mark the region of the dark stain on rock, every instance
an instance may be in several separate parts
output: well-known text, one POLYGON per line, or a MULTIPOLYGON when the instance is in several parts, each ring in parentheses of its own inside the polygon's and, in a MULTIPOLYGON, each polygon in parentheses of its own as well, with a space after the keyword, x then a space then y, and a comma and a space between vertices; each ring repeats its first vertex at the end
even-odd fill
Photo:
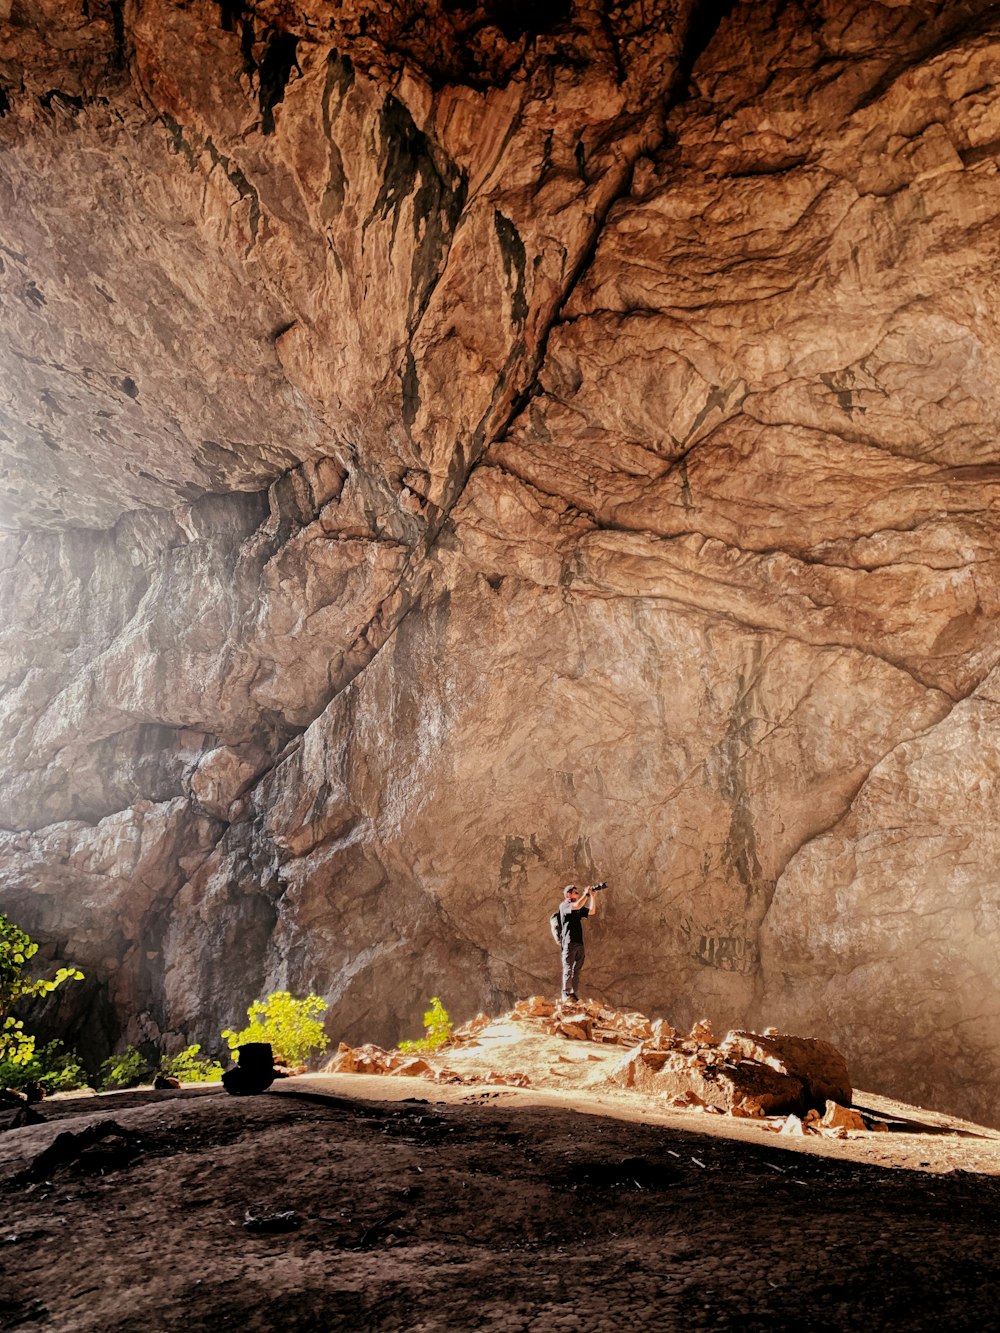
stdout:
POLYGON ((586 169, 586 151, 582 140, 578 140, 574 150, 574 155, 580 179, 585 183, 588 179, 586 169))
POLYGON ((477 0, 444 0, 443 9, 445 13, 483 13, 484 23, 497 26, 507 41, 514 41, 522 37, 545 33, 568 17, 572 8, 571 0, 489 0, 484 4, 477 0))
POLYGON ((543 145, 543 149, 541 162, 539 170, 539 181, 543 180, 551 169, 552 165, 552 151, 554 131, 549 130, 546 135, 543 145))
POLYGON ((344 201, 346 181, 342 156, 337 144, 331 140, 329 147, 329 158, 330 172, 320 206, 320 218, 326 224, 342 211, 344 201))
POLYGON ((514 224, 501 212, 495 209, 494 214, 495 229, 504 263, 505 272, 509 284, 512 288, 511 306, 512 318, 519 327, 523 325, 528 313, 528 306, 525 294, 525 278, 526 254, 523 242, 514 224))
POLYGON ((75 114, 83 109, 83 99, 79 96, 67 93, 60 89, 56 88, 39 95, 39 103, 45 111, 50 112, 57 110, 65 111, 75 114))
POLYGON ((759 858, 751 795, 757 785, 753 777, 747 772, 748 762, 754 750, 754 729, 757 719, 753 716, 752 703, 755 692, 757 665, 755 660, 748 677, 741 673, 737 682, 735 699, 732 707, 728 732, 716 749, 718 789, 730 808, 730 826, 722 852, 725 863, 729 866, 744 889, 747 908, 762 895, 768 902, 773 891, 773 881, 766 880, 759 858))
POLYGON ((574 873, 579 880, 589 882, 596 882, 596 875, 589 837, 582 835, 577 840, 574 850, 574 873))
POLYGON ((240 35, 240 47, 244 72, 251 77, 256 71, 256 66, 253 54, 254 38, 254 28, 252 19, 245 19, 242 24, 240 35))
POLYGON ((109 0, 109 8, 112 24, 113 44, 113 54, 111 62, 111 68, 116 71, 122 71, 126 65, 124 7, 124 0, 109 0))
POLYGON ((533 859, 539 862, 543 860, 542 853, 537 844, 536 838, 533 833, 527 841, 521 836, 512 835, 505 838, 500 867, 500 881, 503 887, 508 889, 515 886, 520 887, 527 883, 527 871, 529 859, 533 859))
POLYGON ((333 53, 328 59, 325 84, 322 100, 322 117, 324 134, 329 146, 329 177, 320 206, 320 218, 326 224, 342 211, 346 188, 346 179, 341 152, 333 137, 333 125, 339 114, 345 98, 354 82, 354 70, 350 60, 333 53))
POLYGON ((248 13, 246 5, 237 0, 217 0, 220 11, 220 24, 223 31, 234 34, 239 33, 242 62, 242 72, 249 76, 256 75, 257 67, 253 52, 255 37, 253 18, 248 13))
POLYGON ((723 385, 713 386, 707 395, 705 403, 698 413, 684 440, 685 446, 689 443, 714 411, 724 415, 739 409, 748 395, 742 380, 735 380, 723 385))
POLYGON ((400 372, 402 396, 402 417, 405 428, 410 433, 420 405, 419 387, 416 366, 411 350, 406 348, 404 368, 400 372))
POLYGON ((931 475, 933 480, 960 482, 979 482, 984 481, 992 483, 1000 480, 1000 464, 996 463, 958 465, 941 469, 931 475))
POLYGON ((690 14, 675 72, 668 97, 668 106, 674 106, 689 95, 691 79, 696 64, 715 36, 719 28, 735 7, 737 0, 696 0, 690 14))
POLYGON ((759 859, 756 833, 749 804, 749 794, 742 782, 742 775, 737 762, 727 773, 731 781, 727 784, 723 794, 730 798, 732 815, 729 830, 724 848, 724 856, 731 866, 745 890, 748 906, 765 887, 762 869, 759 859))
POLYGON ((242 198, 250 201, 250 239, 252 244, 256 241, 259 228, 261 213, 259 196, 242 171, 218 150, 210 138, 205 143, 214 164, 221 166, 228 179, 242 198))
POLYGON ((173 151, 183 156, 191 171, 197 168, 197 155, 192 147, 185 138, 183 128, 169 113, 161 112, 160 119, 169 134, 173 151))
POLYGON ((390 94, 383 104, 380 117, 382 183, 369 219, 392 217, 391 244, 395 244, 401 212, 406 201, 412 200, 412 224, 415 241, 411 266, 410 289, 411 328, 415 325, 439 276, 455 228, 464 207, 468 187, 467 176, 419 130, 405 106, 390 94))
POLYGON ((681 494, 682 502, 685 508, 690 508, 693 504, 693 495, 691 489, 686 454, 678 460, 677 470, 681 483, 681 494))
POLYGON ((120 387, 125 394, 134 400, 138 398, 139 394, 139 390, 134 380, 129 376, 124 376, 120 382, 120 387))
POLYGON ((329 132, 332 122, 339 114, 345 98, 355 82, 355 74, 353 64, 349 58, 333 52, 328 58, 326 83, 323 98, 324 128, 329 132), (332 102, 335 94, 336 105, 332 102))
POLYGON ((6 116, 11 109, 11 105, 6 88, 0 83, 0 118, 6 116))
POLYGON ((217 0, 220 13, 220 23, 223 30, 232 33, 236 31, 238 23, 243 19, 245 12, 244 4, 237 0, 217 0))
POLYGON ((854 404, 852 392, 847 388, 836 384, 832 374, 828 373, 820 374, 820 380, 835 394, 839 406, 844 413, 850 417, 856 412, 863 414, 867 412, 865 408, 854 404))
POLYGON ((448 462, 443 490, 443 502, 445 510, 459 494, 464 486, 467 479, 470 462, 470 455, 462 439, 455 439, 453 450, 448 462))
POLYGON ((702 935, 697 938, 695 949, 695 955, 701 964, 722 971, 734 972, 743 975, 751 975, 759 969, 759 948, 754 941, 743 935, 702 935))
POLYGON ((283 101, 285 90, 293 70, 299 70, 297 55, 298 38, 288 33, 274 32, 270 37, 258 68, 258 97, 262 120, 262 131, 264 135, 273 134, 275 129, 274 107, 283 101))
POLYGON ((29 280, 24 287, 23 298, 26 304, 35 309, 39 309, 46 305, 47 301, 44 295, 33 280, 29 280))

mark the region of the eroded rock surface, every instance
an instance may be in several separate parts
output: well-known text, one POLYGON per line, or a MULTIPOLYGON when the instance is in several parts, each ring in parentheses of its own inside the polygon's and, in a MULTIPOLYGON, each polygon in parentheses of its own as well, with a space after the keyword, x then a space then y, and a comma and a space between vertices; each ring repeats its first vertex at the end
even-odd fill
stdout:
POLYGON ((0 483, 9 529, 0 542, 1 907, 89 974, 74 1022, 95 1053, 115 1039, 209 1043, 265 988, 321 992, 337 1039, 393 1044, 436 993, 461 1017, 559 984, 545 919, 566 879, 612 881, 589 935, 585 985, 610 1004, 728 1027, 778 1025, 835 1041, 863 1082, 989 1119, 998 1055, 996 806, 1000 357, 997 291, 1000 31, 993 4, 732 4, 371 7, 366 4, 33 4, 0 2, 0 483))

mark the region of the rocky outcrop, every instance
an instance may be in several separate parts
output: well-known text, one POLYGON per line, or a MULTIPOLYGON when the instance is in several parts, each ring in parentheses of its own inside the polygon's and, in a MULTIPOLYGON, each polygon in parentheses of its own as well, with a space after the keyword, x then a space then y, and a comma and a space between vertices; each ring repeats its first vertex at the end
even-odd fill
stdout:
POLYGON ((96 1050, 117 1035, 210 1044, 262 989, 316 990, 329 1000, 332 1035, 392 1045, 438 992, 459 1017, 558 984, 545 920, 554 888, 569 878, 612 882, 589 933, 585 985, 617 1007, 814 1033, 844 1049, 860 1081, 990 1119, 1000 1006, 988 959, 996 935, 996 723, 1000 341, 992 293, 998 248, 996 22, 992 4, 743 4, 396 6, 285 4, 4 5, 0 0, 0 482, 9 528, 0 542, 1 907, 88 972, 90 991, 75 1020, 96 1050))
POLYGON ((842 1108, 851 1104, 853 1089, 845 1058, 835 1047, 821 1040, 774 1033, 730 1032, 721 1042, 713 1036, 710 1023, 702 1019, 686 1038, 676 1033, 660 1031, 641 1041, 612 1071, 611 1080, 622 1087, 666 1098, 678 1105, 692 1105, 754 1119, 787 1114, 797 1118, 811 1111, 817 1120, 827 1104, 842 1108))

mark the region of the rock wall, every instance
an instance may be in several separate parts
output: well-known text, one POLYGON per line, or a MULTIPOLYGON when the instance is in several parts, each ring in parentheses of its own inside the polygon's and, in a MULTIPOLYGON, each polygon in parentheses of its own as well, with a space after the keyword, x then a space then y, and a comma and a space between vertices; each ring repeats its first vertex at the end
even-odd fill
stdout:
POLYGON ((569 879, 612 881, 590 933, 586 987, 612 1004, 725 1027, 775 1024, 832 1041, 848 1053, 854 1082, 992 1120, 1000 1034, 997 947, 998 538, 1000 25, 991 3, 701 3, 426 6, 190 3, 0 0, 0 493, 0 682, 0 906, 89 975, 56 1016, 95 1058, 116 1041, 206 1042, 273 986, 325 994, 336 1037, 389 1043, 416 1029, 428 995, 440 994, 458 1018, 558 984, 546 919, 559 885, 569 879))

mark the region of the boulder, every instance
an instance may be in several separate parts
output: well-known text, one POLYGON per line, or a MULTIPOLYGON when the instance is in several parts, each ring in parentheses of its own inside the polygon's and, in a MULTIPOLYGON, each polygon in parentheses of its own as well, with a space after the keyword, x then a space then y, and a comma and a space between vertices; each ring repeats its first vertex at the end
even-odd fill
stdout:
POLYGON ((555 1012, 556 1005, 537 994, 517 1003, 512 1012, 513 1017, 531 1017, 540 1018, 551 1017, 555 1012))
POLYGON ((334 1056, 323 1067, 323 1073, 387 1074, 406 1061, 406 1057, 397 1052, 394 1053, 372 1044, 366 1044, 353 1049, 341 1041, 334 1056))
POLYGON ((689 1040, 704 1045, 717 1045, 718 1041, 713 1032, 711 1021, 707 1018, 703 1018, 694 1024, 689 1035, 689 1040))
POLYGON ((789 1114, 779 1128, 778 1132, 783 1135, 796 1136, 805 1136, 807 1132, 807 1128, 799 1117, 794 1114, 789 1114))
POLYGON ((432 1074, 431 1066, 424 1060, 418 1057, 414 1057, 406 1060, 390 1070, 391 1077, 416 1076, 423 1076, 432 1074))
POLYGON ((851 1104, 853 1092, 845 1057, 831 1044, 823 1040, 780 1034, 761 1034, 744 1031, 735 1031, 728 1034, 719 1047, 719 1052, 732 1062, 753 1061, 801 1081, 805 1090, 806 1106, 823 1110, 828 1099, 846 1106, 851 1104))
POLYGON ((252 1042, 237 1047, 238 1064, 222 1074, 222 1083, 228 1094, 235 1096, 257 1095, 267 1090, 276 1077, 282 1076, 274 1066, 272 1046, 268 1043, 252 1042))
POLYGON ((654 1048, 659 1049, 669 1049, 671 1043, 677 1035, 676 1030, 664 1019, 657 1019, 651 1025, 651 1041, 654 1048))
POLYGON ((587 1018, 564 1019, 559 1022, 556 1030, 561 1034, 571 1039, 587 1041, 592 1040, 593 1032, 591 1020, 587 1018))
POLYGON ((626 1088, 670 1098, 690 1099, 692 1095, 705 1105, 747 1117, 806 1111, 805 1087, 801 1079, 753 1061, 733 1064, 718 1060, 711 1063, 696 1059, 680 1051, 669 1053, 641 1045, 617 1063, 609 1076, 612 1082, 626 1088))
POLYGON ((857 1111, 839 1104, 832 1100, 827 1100, 825 1111, 820 1122, 821 1127, 828 1129, 865 1130, 866 1126, 862 1116, 857 1111))

